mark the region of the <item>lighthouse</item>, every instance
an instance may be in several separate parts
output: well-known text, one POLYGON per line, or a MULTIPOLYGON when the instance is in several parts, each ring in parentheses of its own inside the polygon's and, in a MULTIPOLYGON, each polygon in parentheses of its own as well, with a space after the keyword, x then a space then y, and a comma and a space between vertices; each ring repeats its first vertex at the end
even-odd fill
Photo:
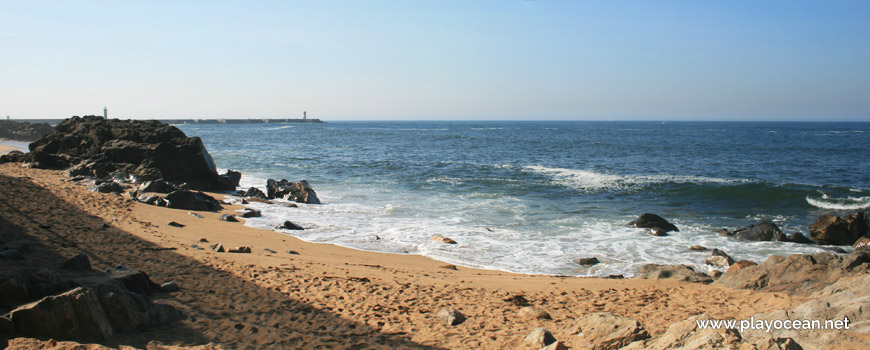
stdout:
POLYGON ((303 120, 307 120, 307 111, 304 111, 303 114, 303 120))
POLYGON ((107 116, 107 107, 104 106, 104 119, 108 119, 107 116))

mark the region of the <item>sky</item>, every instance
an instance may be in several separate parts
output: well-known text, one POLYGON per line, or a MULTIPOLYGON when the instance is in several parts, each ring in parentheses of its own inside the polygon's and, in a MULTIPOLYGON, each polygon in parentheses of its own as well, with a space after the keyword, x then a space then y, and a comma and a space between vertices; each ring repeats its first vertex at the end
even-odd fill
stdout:
POLYGON ((17 119, 56 118, 101 113, 105 105, 116 118, 289 118, 303 115, 329 120, 817 120, 870 121, 870 1, 552 1, 473 0, 387 1, 0 1, 0 115, 17 119))

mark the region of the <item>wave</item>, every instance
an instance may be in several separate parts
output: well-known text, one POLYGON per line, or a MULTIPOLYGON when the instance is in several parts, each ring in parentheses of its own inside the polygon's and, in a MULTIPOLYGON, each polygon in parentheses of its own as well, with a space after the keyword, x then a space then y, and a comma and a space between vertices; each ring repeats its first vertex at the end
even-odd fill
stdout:
POLYGON ((822 209, 839 210, 857 210, 870 208, 870 196, 862 197, 831 198, 825 195, 820 199, 816 198, 806 197, 806 201, 811 205, 822 209))
POLYGON ((293 128, 295 126, 289 125, 285 126, 284 126, 269 128, 264 129, 266 130, 277 130, 289 128, 293 128))
POLYGON ((567 187, 584 191, 597 191, 609 189, 624 189, 651 184, 662 183, 742 183, 749 181, 696 176, 674 175, 626 175, 608 174, 585 170, 561 168, 554 168, 542 166, 527 166, 522 169, 552 177, 555 182, 567 187))

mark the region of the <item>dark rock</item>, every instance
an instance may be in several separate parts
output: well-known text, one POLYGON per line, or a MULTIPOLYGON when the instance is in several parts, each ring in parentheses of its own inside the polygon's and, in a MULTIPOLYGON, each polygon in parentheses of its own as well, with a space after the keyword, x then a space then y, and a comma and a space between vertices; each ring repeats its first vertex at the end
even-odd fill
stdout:
POLYGON ((114 334, 112 327, 96 293, 90 290, 82 288, 77 288, 62 294, 45 297, 39 301, 21 306, 9 312, 9 318, 15 326, 17 333, 24 336, 93 341, 98 341, 108 338, 114 334))
POLYGON ((158 201, 162 199, 162 197, 155 195, 139 195, 137 199, 139 202, 150 205, 157 205, 158 201))
POLYGON ((220 175, 220 180, 227 188, 231 187, 234 189, 239 186, 239 183, 242 175, 239 171, 227 170, 226 173, 220 175))
POLYGON ((699 245, 695 245, 688 248, 689 251, 706 251, 709 249, 707 248, 699 245))
POLYGON ((197 218, 202 219, 205 217, 197 213, 192 212, 188 212, 188 214, 197 218))
POLYGON ((123 287, 127 290, 140 294, 151 294, 149 293, 160 291, 161 287, 150 279, 145 272, 133 270, 128 270, 123 270, 114 272, 108 276, 106 280, 117 284, 123 287))
POLYGON ((775 224, 767 222, 761 222, 761 223, 738 229, 732 232, 731 236, 739 240, 754 241, 786 241, 787 239, 785 235, 775 224))
POLYGON ((160 285, 160 289, 162 292, 171 293, 180 291, 180 288, 177 283, 173 281, 169 281, 164 283, 160 285))
POLYGON ((844 258, 843 262, 843 266, 846 270, 850 270, 861 265, 866 263, 870 263, 870 252, 856 252, 849 255, 844 258))
POLYGON ((272 254, 277 254, 277 251, 267 248, 264 248, 265 251, 272 254))
POLYGON ((592 266, 600 263, 600 262, 596 257, 592 257, 590 258, 579 258, 574 260, 575 263, 586 266, 592 266))
POLYGON ((287 250, 286 253, 292 255, 299 255, 300 253, 296 251, 292 250, 287 250))
POLYGON ((443 308, 438 311, 435 317, 443 321, 449 325, 454 326, 458 325, 462 323, 466 320, 466 317, 460 312, 451 307, 443 308))
POLYGON ((647 228, 652 229, 653 233, 657 232, 657 235, 664 235, 671 231, 679 232, 677 227, 658 215, 649 213, 644 213, 635 220, 628 223, 628 225, 640 228, 647 228))
POLYGON ((22 253, 29 253, 34 251, 34 246, 33 242, 28 239, 21 239, 8 242, 5 244, 8 249, 14 249, 22 253))
POLYGON ((505 299, 504 300, 504 301, 515 306, 525 307, 526 306, 530 306, 530 304, 528 300, 522 295, 514 295, 505 299))
POLYGON ((0 271, 0 305, 7 306, 17 305, 28 300, 30 294, 29 292, 27 276, 21 272, 15 271, 0 271))
POLYGON ((230 253, 244 253, 248 254, 252 252, 252 250, 250 247, 244 246, 240 246, 228 250, 227 252, 230 253))
POLYGON ((636 273, 635 278, 648 279, 653 279, 657 280, 662 279, 676 279, 674 280, 696 283, 709 283, 714 282, 712 278, 706 274, 694 271, 692 267, 685 265, 669 265, 647 264, 639 269, 636 273))
POLYGON ((220 221, 231 222, 238 222, 238 221, 233 215, 227 214, 225 214, 220 217, 220 221))
POLYGON ((320 204, 319 198, 317 197, 316 193, 306 180, 304 180, 297 182, 290 182, 285 179, 278 181, 270 178, 267 182, 267 195, 268 199, 282 198, 284 199, 301 203, 312 204, 320 204))
POLYGON ((34 123, 18 121, 0 120, 0 138, 5 139, 21 141, 32 141, 38 139, 49 132, 53 129, 48 123, 34 123))
POLYGON ((211 247, 212 249, 217 252, 225 252, 225 248, 219 243, 215 243, 217 244, 211 245, 211 247))
POLYGON ((787 236, 787 237, 786 241, 789 242, 803 244, 811 244, 814 242, 802 234, 798 232, 796 232, 787 236))
POLYGON ((156 180, 147 181, 142 184, 138 187, 139 192, 165 193, 169 193, 177 189, 175 185, 161 179, 156 180))
POLYGON ((286 221, 281 225, 280 225, 276 227, 280 229, 293 230, 304 230, 304 228, 290 221, 286 221))
POLYGON ((167 224, 170 226, 181 228, 185 227, 185 225, 172 221, 167 224))
MULTIPOLYGON (((192 188, 203 190, 230 190, 217 173, 212 159, 199 138, 188 138, 177 128, 157 121, 123 120, 108 120, 95 116, 87 116, 83 118, 73 117, 62 122, 51 132, 29 145, 30 151, 24 159, 40 167, 62 168, 85 161, 113 171, 124 171, 136 176, 144 181, 162 179, 177 183, 188 182, 192 188)), ((94 174, 99 177, 104 175, 94 174)))
POLYGON ((540 327, 533 330, 524 340, 524 342, 531 345, 536 348, 541 348, 556 342, 556 340, 550 331, 540 327))
POLYGON ((22 260, 26 258, 17 250, 15 249, 6 249, 8 250, 0 251, 0 259, 9 260, 22 260))
POLYGON ((91 269, 91 265, 88 257, 85 253, 81 253, 63 263, 62 268, 71 270, 82 271, 86 271, 91 269))
POLYGON ((260 217, 262 216, 261 212, 262 211, 245 208, 245 212, 244 212, 240 215, 244 218, 260 217))
POLYGON ((809 225, 809 230, 812 240, 819 244, 832 245, 851 245, 861 237, 867 234, 868 230, 868 221, 865 212, 859 212, 842 218, 836 215, 821 215, 814 224, 809 225))
POLYGON ((257 188, 253 187, 251 187, 246 191, 244 192, 243 196, 246 197, 265 199, 269 199, 268 198, 262 191, 257 188))
POLYGON ((126 191, 129 187, 129 186, 121 184, 114 182, 102 182, 104 183, 97 184, 93 186, 89 187, 89 190, 96 192, 103 193, 121 193, 126 191))
POLYGON ((219 202, 212 197, 202 192, 194 192, 187 190, 177 190, 166 195, 167 207, 177 209, 182 209, 200 211, 216 211, 222 209, 222 207, 219 202))

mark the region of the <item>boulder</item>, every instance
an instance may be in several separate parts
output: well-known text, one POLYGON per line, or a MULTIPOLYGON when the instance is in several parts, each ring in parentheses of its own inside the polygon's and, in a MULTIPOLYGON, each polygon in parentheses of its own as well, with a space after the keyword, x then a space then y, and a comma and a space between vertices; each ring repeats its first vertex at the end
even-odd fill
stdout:
POLYGON ((608 350, 621 348, 633 342, 650 338, 650 336, 641 324, 635 320, 625 317, 617 316, 609 313, 599 312, 584 315, 577 319, 574 325, 571 329, 571 334, 581 334, 592 345, 592 349, 597 350, 608 350))
POLYGON ((146 193, 144 192, 163 193, 169 193, 176 190, 178 188, 173 184, 168 182, 161 179, 156 180, 147 181, 142 184, 138 187, 139 192, 146 193))
POLYGON ((174 227, 181 228, 185 227, 185 225, 172 221, 167 224, 168 225, 174 227))
POLYGON ((458 243, 454 240, 450 238, 438 235, 434 235, 432 238, 432 240, 443 243, 448 244, 456 244, 458 243))
POLYGON ((290 221, 284 221, 284 223, 276 227, 279 229, 294 230, 304 230, 304 228, 290 221))
POLYGON ((212 249, 217 252, 225 252, 225 248, 219 243, 217 243, 210 246, 211 248, 212 249))
POLYGON ((151 280, 145 272, 134 270, 120 270, 112 273, 100 283, 106 283, 115 284, 122 287, 126 290, 140 294, 151 294, 149 293, 160 291, 160 286, 151 280))
POLYGON ((713 249, 711 256, 705 259, 705 264, 711 266, 723 268, 727 268, 734 264, 735 260, 726 253, 718 249, 713 249))
POLYGON ((101 182, 97 185, 96 183, 88 188, 90 191, 102 193, 115 193, 117 194, 125 192, 129 187, 129 186, 121 184, 111 181, 107 182, 101 182))
POLYGON ((242 175, 240 172, 232 170, 228 170, 223 174, 219 175, 221 182, 227 187, 231 187, 234 189, 239 186, 242 175))
POLYGON ((706 251, 709 249, 705 247, 698 245, 693 245, 688 248, 689 251, 706 251))
POLYGON ((228 250, 227 252, 230 253, 244 253, 249 254, 253 251, 252 250, 250 247, 244 246, 239 246, 228 250))
POLYGON ((600 262, 596 257, 592 257, 590 258, 579 258, 574 260, 575 263, 586 266, 592 266, 600 263, 600 262))
POLYGON ((28 282, 26 277, 23 273, 16 271, 0 271, 0 305, 5 306, 12 306, 29 300, 28 282))
POLYGON ((466 320, 466 316, 460 312, 451 307, 447 307, 439 310, 436 314, 436 318, 443 321, 449 325, 454 326, 458 325, 462 323, 466 320))
POLYGON ((868 230, 868 222, 865 212, 859 212, 842 218, 836 215, 822 215, 814 223, 809 225, 809 230, 812 240, 819 244, 832 245, 852 245, 861 237, 867 234, 868 230))
POLYGON ((775 224, 768 222, 762 222, 760 223, 737 229, 730 233, 730 236, 739 240, 750 241, 786 241, 787 239, 786 235, 775 224))
POLYGON ((91 265, 88 257, 85 253, 81 253, 63 263, 62 268, 71 270, 82 271, 86 271, 91 269, 91 265))
POLYGON ((802 234, 798 232, 795 232, 789 235, 788 234, 786 241, 789 242, 803 244, 811 244, 814 242, 802 234))
POLYGON ((86 163, 88 169, 94 170, 94 176, 101 177, 106 176, 101 172, 114 172, 123 171, 136 176, 143 181, 162 179, 176 183, 188 183, 192 188, 202 190, 231 190, 227 182, 218 175, 213 161, 198 137, 189 138, 176 127, 156 121, 106 119, 96 116, 79 117, 75 116, 60 123, 51 131, 29 145, 30 152, 25 157, 25 161, 33 163, 38 167, 53 168, 66 168, 72 165, 86 163))
POLYGON ((524 342, 533 346, 537 348, 541 348, 549 345, 556 342, 556 340, 550 331, 544 328, 539 327, 533 330, 524 340, 524 342))
POLYGON ((5 139, 23 141, 32 141, 38 139, 49 132, 53 129, 48 123, 34 123, 18 121, 0 120, 0 139, 5 139))
MULTIPOLYGON (((689 319, 672 324, 665 333, 656 338, 635 342, 621 349, 624 350, 639 350, 643 349, 656 350, 676 349, 693 350, 722 349, 730 349, 735 350, 744 348, 742 343, 740 334, 733 330, 718 329, 708 328, 702 329, 698 326, 698 322, 704 322, 712 320, 708 315, 703 314, 690 317, 689 319)), ((747 349, 758 349, 753 347, 747 347, 747 349)))
POLYGON ((741 260, 731 264, 731 265, 728 269, 729 272, 733 271, 732 270, 736 271, 744 268, 757 265, 755 262, 747 260, 741 260))
POLYGON ((267 195, 268 199, 282 198, 288 200, 301 203, 312 204, 320 204, 319 198, 317 197, 316 193, 306 180, 293 183, 285 179, 278 181, 270 178, 267 182, 267 195))
POLYGON ((260 217, 262 216, 261 212, 262 211, 245 208, 245 211, 240 215, 244 218, 260 217))
POLYGON ((522 307, 518 313, 519 317, 527 319, 551 319, 551 315, 547 312, 539 308, 528 306, 526 307, 522 307))
POLYGON ((864 237, 860 238, 853 243, 852 247, 854 248, 855 252, 866 251, 870 252, 870 237, 864 237))
POLYGON ((187 190, 176 190, 166 195, 165 199, 169 208, 190 210, 199 211, 216 211, 222 209, 222 207, 219 202, 212 197, 202 192, 194 192, 187 190))
POLYGON ((262 191, 257 188, 253 187, 251 187, 246 191, 244 192, 243 196, 246 197, 253 198, 268 199, 266 195, 262 191))
POLYGON ((796 254, 785 257, 773 255, 761 264, 750 266, 745 266, 739 269, 730 269, 713 284, 739 289, 750 289, 768 292, 788 292, 798 295, 806 295, 819 290, 844 277, 870 272, 870 265, 865 260, 869 257, 862 254, 854 254, 846 256, 840 256, 827 252, 810 255, 796 254))
POLYGON ((92 341, 101 341, 113 335, 114 333, 104 310, 96 293, 90 290, 79 287, 62 294, 46 297, 38 301, 18 307, 10 312, 8 317, 13 323, 18 334, 30 337, 48 337, 60 339, 68 339, 92 341))
POLYGON ((710 276, 701 272, 697 272, 691 267, 687 265, 670 265, 646 264, 639 269, 636 273, 635 278, 648 279, 653 279, 657 280, 662 279, 674 279, 680 281, 696 283, 710 283, 714 281, 710 276))
POLYGON ((650 228, 655 235, 666 235, 667 233, 672 231, 679 232, 677 227, 658 215, 649 213, 644 213, 636 219, 628 223, 629 226, 640 228, 650 228))
POLYGON ((220 217, 220 221, 231 222, 238 222, 238 221, 233 215, 227 214, 225 214, 220 217))

